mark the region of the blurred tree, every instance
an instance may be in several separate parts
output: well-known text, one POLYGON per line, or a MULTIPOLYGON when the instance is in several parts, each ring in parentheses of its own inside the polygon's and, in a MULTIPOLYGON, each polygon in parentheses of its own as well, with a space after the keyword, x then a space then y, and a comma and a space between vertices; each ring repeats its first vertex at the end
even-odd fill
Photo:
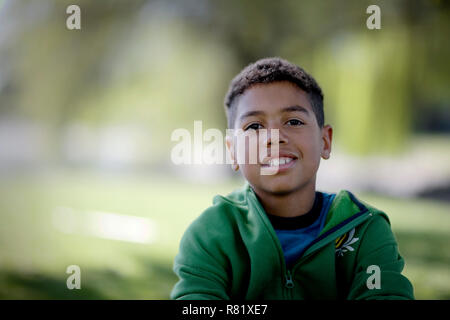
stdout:
POLYGON ((261 57, 278 55, 297 63, 313 74, 324 88, 327 117, 335 124, 339 142, 353 152, 378 152, 398 149, 412 130, 436 115, 448 115, 449 45, 444 31, 449 29, 449 6, 447 1, 376 1, 381 8, 382 30, 372 31, 366 29, 366 8, 372 1, 259 1, 241 0, 219 1, 194 0, 154 1, 135 0, 126 2, 113 0, 99 2, 50 0, 37 3, 25 1, 7 1, 2 10, 0 41, 0 112, 1 116, 18 115, 54 126, 56 134, 69 123, 80 121, 99 126, 114 123, 139 123, 152 129, 152 139, 162 150, 170 147, 170 132, 174 126, 191 126, 193 120, 202 119, 210 126, 225 127, 222 100, 231 77, 247 64, 261 57), (75 2, 82 8, 82 30, 70 31, 65 28, 66 6, 75 2))
POLYGON ((411 128, 410 99, 408 93, 411 89, 410 64, 410 46, 408 33, 400 29, 395 31, 372 34, 357 34, 336 39, 336 43, 332 46, 327 46, 317 51, 315 72, 322 83, 327 99, 326 106, 333 108, 331 118, 335 126, 336 140, 339 145, 346 147, 347 151, 361 153, 378 152, 395 152, 398 148, 403 146, 411 128))

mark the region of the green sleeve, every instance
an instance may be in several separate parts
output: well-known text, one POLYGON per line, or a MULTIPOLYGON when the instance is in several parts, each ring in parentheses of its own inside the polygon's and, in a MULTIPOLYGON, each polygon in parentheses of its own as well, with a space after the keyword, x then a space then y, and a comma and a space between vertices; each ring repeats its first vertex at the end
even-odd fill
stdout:
POLYGON ((376 214, 372 219, 367 228, 362 236, 356 259, 356 266, 354 276, 350 288, 348 299, 355 300, 386 299, 414 299, 413 288, 409 280, 401 274, 404 267, 404 260, 398 250, 398 246, 388 220, 384 215, 376 214), (376 274, 379 275, 379 286, 374 286, 376 274), (372 288, 373 289, 369 289, 368 281, 372 288))
POLYGON ((188 229, 185 233, 180 243, 180 249, 178 254, 175 259, 174 267, 174 271, 179 278, 171 293, 170 299, 199 300, 229 299, 226 288, 229 287, 227 272, 227 259, 221 249, 219 231, 217 227, 211 229, 204 220, 196 220, 188 229))

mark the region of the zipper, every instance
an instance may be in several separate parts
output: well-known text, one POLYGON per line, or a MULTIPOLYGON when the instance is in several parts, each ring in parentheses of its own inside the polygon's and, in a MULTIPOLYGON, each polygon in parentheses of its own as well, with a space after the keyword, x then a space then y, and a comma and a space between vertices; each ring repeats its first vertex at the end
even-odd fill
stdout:
MULTIPOLYGON (((306 258, 311 254, 323 247, 319 245, 317 248, 307 253, 307 254, 300 258, 298 262, 292 267, 292 271, 286 268, 285 279, 285 286, 287 290, 290 297, 289 299, 292 299, 294 284, 292 276, 295 272, 301 265, 306 258)), ((306 253, 308 249, 312 247, 312 245, 320 242, 326 238, 330 235, 335 234, 339 230, 350 225, 354 227, 362 223, 373 214, 367 214, 368 210, 363 212, 359 212, 361 213, 356 217, 339 226, 337 230, 332 231, 324 237, 322 237, 317 241, 314 242, 303 252, 306 253)))
MULTIPOLYGON (((287 294, 286 299, 290 299, 292 296, 292 290, 291 290, 294 286, 294 284, 290 270, 288 270, 286 264, 283 251, 277 235, 274 230, 263 209, 256 205, 256 208, 259 213, 259 217, 261 218, 263 223, 266 227, 266 229, 269 233, 277 249, 278 253, 281 270, 281 279, 282 281, 284 276, 285 283, 284 284, 287 289, 287 294)), ((258 200, 257 200, 255 195, 252 191, 250 194, 256 204, 259 204, 258 200)))
POLYGON ((285 287, 289 289, 292 289, 294 287, 294 283, 292 279, 292 275, 290 270, 287 270, 287 271, 285 275, 286 282, 285 283, 285 287))
MULTIPOLYGON (((276 247, 277 247, 281 266, 282 270, 282 274, 284 274, 285 282, 285 286, 289 295, 291 299, 293 294, 294 282, 292 276, 297 268, 301 265, 305 258, 314 252, 321 248, 321 245, 314 250, 303 256, 292 268, 292 272, 287 268, 285 260, 283 251, 281 245, 275 232, 271 226, 270 222, 262 209, 257 205, 256 207, 260 217, 271 235, 276 247)), ((304 252, 305 253, 315 244, 319 243, 330 235, 336 233, 340 229, 349 225, 351 223, 353 228, 365 221, 369 216, 368 211, 366 207, 360 206, 361 211, 347 220, 342 222, 321 236, 308 246, 304 252), (359 221, 356 223, 354 222, 359 221)), ((259 203, 253 191, 251 194, 255 202, 259 203)), ((350 193, 351 198, 354 198, 352 194, 350 193)))

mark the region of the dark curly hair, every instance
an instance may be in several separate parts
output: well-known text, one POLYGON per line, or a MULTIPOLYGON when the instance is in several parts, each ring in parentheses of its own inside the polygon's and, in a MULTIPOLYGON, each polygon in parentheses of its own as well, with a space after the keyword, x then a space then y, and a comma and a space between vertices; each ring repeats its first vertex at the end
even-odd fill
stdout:
POLYGON ((225 110, 227 115, 229 128, 233 128, 236 114, 236 104, 233 103, 235 99, 254 84, 269 83, 280 81, 288 81, 296 85, 307 93, 318 123, 319 127, 323 127, 324 123, 323 100, 323 94, 321 89, 315 79, 298 66, 278 57, 261 59, 245 67, 231 82, 227 93, 225 97, 225 110))

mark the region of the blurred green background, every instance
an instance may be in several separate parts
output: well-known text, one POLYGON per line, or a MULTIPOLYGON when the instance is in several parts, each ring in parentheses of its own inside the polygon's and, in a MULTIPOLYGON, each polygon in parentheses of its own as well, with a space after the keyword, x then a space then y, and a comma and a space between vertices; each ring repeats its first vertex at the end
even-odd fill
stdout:
POLYGON ((332 159, 322 163, 318 178, 318 188, 331 193, 343 188, 352 190, 357 196, 388 213, 406 265, 404 273, 412 281, 417 299, 450 299, 450 128, 449 55, 450 6, 448 1, 259 1, 241 0, 219 1, 193 0, 157 1, 131 0, 78 1, 46 0, 35 1, 5 0, 0 5, 0 299, 167 299, 176 279, 171 269, 181 236, 191 221, 210 205, 214 194, 226 194, 244 182, 225 165, 174 166, 169 154, 176 143, 170 140, 174 129, 185 128, 192 132, 194 120, 203 120, 203 129, 218 128, 224 133, 226 123, 222 102, 230 80, 245 65, 265 56, 281 56, 303 67, 315 77, 324 90, 326 122, 334 126, 332 159), (76 3, 81 9, 81 30, 68 30, 66 7, 76 3), (381 30, 368 30, 366 7, 376 3, 381 9, 381 30), (81 267, 81 290, 68 290, 66 269, 70 264, 81 267))

